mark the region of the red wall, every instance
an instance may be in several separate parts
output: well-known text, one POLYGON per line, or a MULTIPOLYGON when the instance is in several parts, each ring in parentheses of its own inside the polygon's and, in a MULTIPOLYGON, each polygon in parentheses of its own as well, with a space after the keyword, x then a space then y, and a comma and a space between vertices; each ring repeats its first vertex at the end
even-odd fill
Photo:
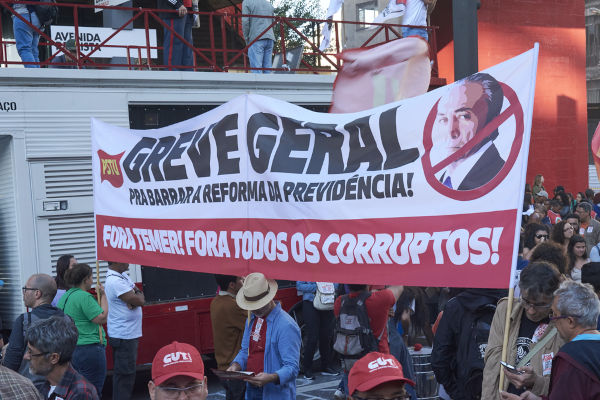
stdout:
MULTIPOLYGON (((540 46, 532 130, 527 177, 527 182, 532 183, 536 174, 544 174, 546 188, 550 193, 555 186, 561 184, 570 192, 575 193, 588 187, 588 140, 587 136, 586 55, 584 0, 483 0, 478 14, 479 44, 479 70, 484 69, 531 49, 536 41, 540 46)), ((439 51, 440 76, 452 83, 454 75, 450 1, 439 1, 432 17, 432 24, 440 26, 439 51)))

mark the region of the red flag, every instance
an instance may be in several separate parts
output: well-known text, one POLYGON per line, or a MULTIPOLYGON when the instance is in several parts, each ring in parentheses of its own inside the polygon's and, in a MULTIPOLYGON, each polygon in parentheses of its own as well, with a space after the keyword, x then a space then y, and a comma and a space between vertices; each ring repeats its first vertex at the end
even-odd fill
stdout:
POLYGON ((429 86, 431 73, 428 44, 423 39, 416 37, 410 37, 390 42, 367 49, 352 49, 343 52, 340 56, 344 62, 342 70, 338 75, 334 84, 331 113, 347 113, 361 111, 406 98, 420 95, 426 92, 429 86))
POLYGON ((115 155, 111 155, 107 153, 102 150, 98 150, 98 156, 100 163, 101 182, 106 180, 117 189, 123 185, 123 176, 120 164, 120 160, 125 152, 115 155))

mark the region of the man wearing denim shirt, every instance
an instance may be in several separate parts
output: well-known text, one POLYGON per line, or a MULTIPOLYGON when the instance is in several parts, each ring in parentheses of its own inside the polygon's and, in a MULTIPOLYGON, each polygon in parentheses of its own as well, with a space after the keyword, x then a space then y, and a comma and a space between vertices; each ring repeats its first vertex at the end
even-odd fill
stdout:
POLYGON ((276 281, 266 279, 262 273, 253 273, 246 276, 242 289, 237 293, 236 301, 240 308, 253 312, 249 323, 245 328, 241 349, 227 371, 237 371, 246 370, 255 373, 247 379, 246 400, 262 399, 269 400, 296 399, 296 390, 295 381, 298 374, 301 339, 300 330, 295 321, 277 304, 273 301, 278 287, 276 281))

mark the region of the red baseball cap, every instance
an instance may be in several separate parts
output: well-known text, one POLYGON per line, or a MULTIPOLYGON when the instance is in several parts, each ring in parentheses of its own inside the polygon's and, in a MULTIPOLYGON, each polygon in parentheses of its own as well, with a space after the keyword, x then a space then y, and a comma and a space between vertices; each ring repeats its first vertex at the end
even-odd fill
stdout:
POLYGON ((356 390, 366 392, 383 383, 393 381, 398 381, 415 386, 413 381, 404 377, 402 367, 395 357, 389 354, 385 354, 377 352, 372 352, 355 362, 349 373, 348 380, 349 394, 353 395, 356 390))
POLYGON ((152 379, 155 385, 160 385, 169 379, 175 376, 187 376, 202 380, 204 379, 204 365, 200 354, 194 346, 184 343, 180 343, 175 341, 170 344, 159 349, 154 358, 152 364, 152 379))

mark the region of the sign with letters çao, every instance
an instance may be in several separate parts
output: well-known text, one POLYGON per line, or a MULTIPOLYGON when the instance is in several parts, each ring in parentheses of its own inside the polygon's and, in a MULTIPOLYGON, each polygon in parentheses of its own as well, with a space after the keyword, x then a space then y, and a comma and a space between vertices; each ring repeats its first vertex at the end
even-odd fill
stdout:
MULTIPOLYGON (((86 55, 91 53, 91 58, 104 57, 108 58, 119 57, 146 58, 147 52, 146 31, 142 29, 121 30, 104 44, 106 40, 117 31, 116 29, 99 27, 85 27, 79 26, 79 50, 82 54, 86 55), (99 49, 95 50, 100 43, 103 44, 99 49), (141 53, 137 50, 141 49, 141 53)), ((69 39, 75 39, 75 32, 73 26, 66 26, 50 25, 51 32, 50 35, 53 40, 64 45, 69 39)), ((149 29, 149 46, 151 47, 150 54, 151 58, 158 58, 157 48, 156 29, 149 29)), ((52 46, 52 52, 54 53, 58 51, 57 47, 52 46)))
POLYGON ((470 287, 508 287, 515 257, 529 142, 538 47, 457 83, 418 96, 357 113, 341 114, 316 113, 282 101, 255 95, 245 95, 192 119, 156 130, 129 130, 92 119, 93 169, 97 251, 99 259, 186 270, 239 275, 260 271, 272 278, 330 282, 470 287))

